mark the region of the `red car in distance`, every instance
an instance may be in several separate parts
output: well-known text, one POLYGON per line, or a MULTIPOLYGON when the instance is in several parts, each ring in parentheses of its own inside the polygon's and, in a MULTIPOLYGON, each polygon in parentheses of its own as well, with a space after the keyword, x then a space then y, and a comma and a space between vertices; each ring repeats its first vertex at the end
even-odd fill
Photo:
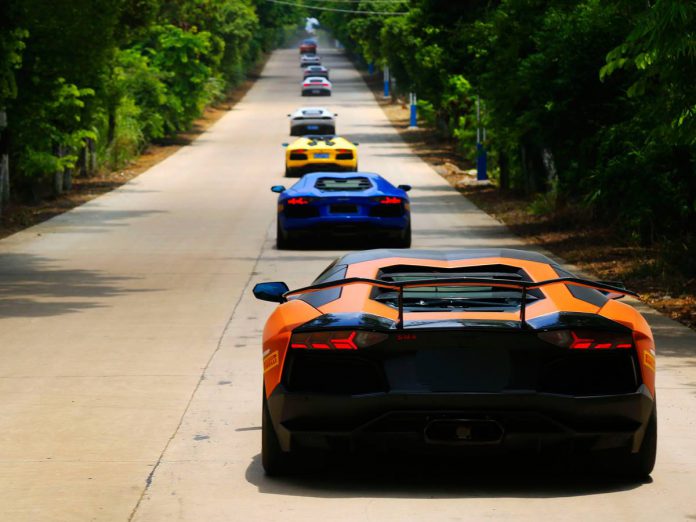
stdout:
POLYGON ((300 54, 315 53, 317 52, 317 44, 315 40, 311 39, 305 39, 300 43, 299 50, 300 54))

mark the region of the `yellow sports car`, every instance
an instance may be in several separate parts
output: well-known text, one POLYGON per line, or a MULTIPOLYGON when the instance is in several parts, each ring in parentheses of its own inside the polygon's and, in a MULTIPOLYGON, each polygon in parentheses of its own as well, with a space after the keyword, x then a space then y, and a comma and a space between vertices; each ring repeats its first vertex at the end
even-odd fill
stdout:
POLYGON ((351 142, 344 138, 331 135, 306 135, 289 144, 283 144, 286 148, 285 174, 287 177, 294 176, 300 176, 305 173, 319 171, 357 171, 358 166, 357 151, 357 143, 351 142))

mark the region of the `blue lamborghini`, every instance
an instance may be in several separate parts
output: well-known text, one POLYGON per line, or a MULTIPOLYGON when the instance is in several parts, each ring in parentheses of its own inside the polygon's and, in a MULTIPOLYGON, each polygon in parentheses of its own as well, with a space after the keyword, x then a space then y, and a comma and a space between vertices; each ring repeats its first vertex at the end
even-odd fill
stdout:
POLYGON ((278 194, 277 237, 276 242, 278 250, 289 248, 303 238, 317 239, 323 235, 335 238, 380 239, 381 245, 408 249, 411 243, 410 203, 406 192, 412 188, 408 185, 394 186, 378 174, 361 172, 338 173, 330 172, 316 172, 305 175, 288 189, 280 185, 274 186, 270 189, 278 194))

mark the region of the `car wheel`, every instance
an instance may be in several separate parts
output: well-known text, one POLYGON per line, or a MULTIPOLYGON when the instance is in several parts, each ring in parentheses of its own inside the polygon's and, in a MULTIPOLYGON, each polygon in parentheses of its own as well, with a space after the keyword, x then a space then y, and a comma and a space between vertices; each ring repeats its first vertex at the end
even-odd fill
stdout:
POLYGON ((261 449, 262 465, 267 476, 278 476, 286 474, 292 471, 292 453, 283 451, 280 445, 271 419, 264 386, 263 390, 262 423, 262 451, 261 449))
POLYGON ((293 170, 287 167, 285 169, 285 177, 293 177, 293 170))
POLYGON ((655 408, 648 422, 640 450, 636 453, 628 455, 621 469, 619 469, 620 474, 628 478, 638 481, 642 481, 646 479, 654 469, 656 459, 657 441, 657 414, 655 408))
POLYGON ((279 250, 290 249, 291 243, 288 232, 284 230, 281 226, 279 222, 277 222, 276 243, 276 248, 279 250))
POLYGON ((410 223, 395 244, 396 248, 410 248, 412 241, 412 235, 410 223))

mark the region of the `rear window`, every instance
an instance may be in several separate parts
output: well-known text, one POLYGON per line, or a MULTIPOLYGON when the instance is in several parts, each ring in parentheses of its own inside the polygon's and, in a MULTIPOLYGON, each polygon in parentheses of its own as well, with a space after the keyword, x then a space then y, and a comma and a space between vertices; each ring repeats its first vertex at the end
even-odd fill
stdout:
MULTIPOLYGON (((435 285, 427 287, 405 288, 403 294, 404 311, 511 311, 519 309, 522 301, 522 293, 519 289, 490 286, 462 286, 435 285)), ((450 269, 440 269, 428 267, 399 265, 392 267, 384 267, 377 277, 385 281, 404 282, 427 279, 478 278, 518 281, 532 281, 521 268, 504 265, 491 265, 450 269)), ((398 291, 376 288, 372 292, 371 299, 393 307, 398 307, 398 291)), ((526 305, 545 298, 543 292, 536 289, 527 292, 526 305)))
POLYGON ((315 186, 318 190, 327 191, 364 191, 372 188, 372 183, 368 178, 364 177, 342 178, 322 177, 316 180, 315 186))

